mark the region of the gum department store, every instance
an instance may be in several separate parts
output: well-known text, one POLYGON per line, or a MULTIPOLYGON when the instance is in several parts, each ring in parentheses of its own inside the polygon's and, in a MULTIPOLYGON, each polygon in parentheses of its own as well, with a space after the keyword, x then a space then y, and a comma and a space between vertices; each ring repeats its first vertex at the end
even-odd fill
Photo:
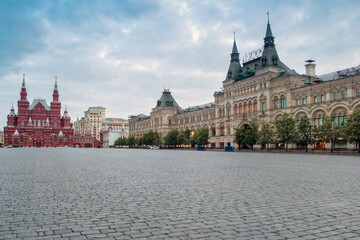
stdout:
MULTIPOLYGON (((130 136, 140 137, 151 129, 159 132, 164 138, 170 130, 175 129, 182 131, 187 128, 194 131, 202 127, 209 130, 210 141, 209 148, 222 148, 228 144, 237 147, 234 141, 235 129, 247 124, 251 118, 255 117, 259 118, 261 124, 268 123, 273 124, 282 117, 283 112, 289 113, 295 120, 299 120, 302 116, 308 116, 314 126, 321 125, 325 115, 335 114, 335 123, 342 123, 345 117, 360 107, 360 66, 355 67, 318 76, 315 75, 315 65, 313 60, 308 60, 306 66, 306 75, 299 74, 287 67, 280 59, 275 47, 275 43, 269 22, 268 21, 263 47, 245 56, 245 60, 241 67, 236 41, 234 40, 229 69, 223 82, 223 91, 214 92, 214 102, 189 108, 184 110, 180 107, 172 96, 169 90, 165 89, 149 116, 142 114, 135 116, 130 116, 129 123, 130 136)), ((337 145, 342 148, 354 148, 355 146, 343 142, 337 145)))

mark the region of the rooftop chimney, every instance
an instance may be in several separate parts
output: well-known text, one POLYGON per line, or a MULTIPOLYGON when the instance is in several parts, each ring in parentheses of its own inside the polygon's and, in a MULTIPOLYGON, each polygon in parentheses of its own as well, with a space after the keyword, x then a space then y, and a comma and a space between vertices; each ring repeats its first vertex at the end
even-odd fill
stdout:
POLYGON ((316 64, 314 64, 315 60, 310 60, 310 59, 304 62, 308 63, 306 65, 305 63, 306 75, 311 77, 315 77, 315 68, 316 64))

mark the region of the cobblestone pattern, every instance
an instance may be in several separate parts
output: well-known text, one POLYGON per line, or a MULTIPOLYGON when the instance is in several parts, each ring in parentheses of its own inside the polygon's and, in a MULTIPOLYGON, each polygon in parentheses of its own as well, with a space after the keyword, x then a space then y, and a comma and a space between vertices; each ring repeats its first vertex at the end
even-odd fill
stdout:
POLYGON ((64 149, 0 149, 0 239, 165 239, 347 239, 360 239, 360 161, 358 157, 245 153, 132 150, 64 149))

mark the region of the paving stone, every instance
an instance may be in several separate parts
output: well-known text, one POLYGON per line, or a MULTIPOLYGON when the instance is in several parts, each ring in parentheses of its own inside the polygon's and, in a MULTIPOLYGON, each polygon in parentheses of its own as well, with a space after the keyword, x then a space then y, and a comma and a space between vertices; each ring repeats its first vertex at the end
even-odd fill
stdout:
POLYGON ((179 240, 198 239, 360 239, 360 166, 358 157, 284 154, 200 152, 192 151, 155 151, 125 149, 93 150, 85 149, 50 149, 0 149, 0 197, 0 239, 119 239, 175 239, 179 240))

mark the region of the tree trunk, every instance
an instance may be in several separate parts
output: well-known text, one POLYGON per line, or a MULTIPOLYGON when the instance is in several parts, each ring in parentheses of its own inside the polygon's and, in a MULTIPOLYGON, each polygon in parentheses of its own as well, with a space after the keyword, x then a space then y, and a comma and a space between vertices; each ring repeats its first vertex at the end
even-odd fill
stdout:
POLYGON ((286 153, 288 150, 288 143, 286 143, 286 153))
POLYGON ((358 153, 360 153, 360 141, 358 141, 357 144, 359 145, 358 148, 358 153))
POLYGON ((306 145, 306 152, 308 152, 308 145, 306 145))

